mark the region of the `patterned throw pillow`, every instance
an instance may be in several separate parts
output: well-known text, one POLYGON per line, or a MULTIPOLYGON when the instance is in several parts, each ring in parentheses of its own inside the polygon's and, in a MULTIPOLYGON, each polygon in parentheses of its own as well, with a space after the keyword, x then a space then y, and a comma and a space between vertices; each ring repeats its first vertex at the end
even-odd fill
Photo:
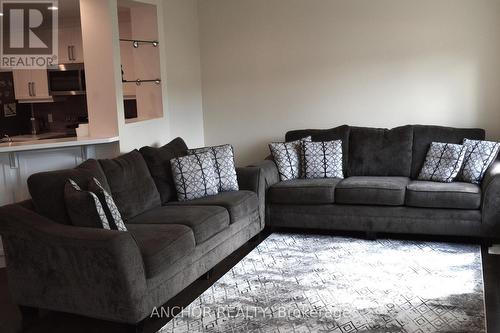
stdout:
POLYGON ((309 179, 320 178, 344 178, 342 164, 342 140, 333 140, 335 141, 321 142, 303 142, 303 153, 305 161, 305 178, 309 179))
POLYGON ((239 190, 234 160, 234 154, 233 147, 229 144, 217 146, 200 148, 187 150, 189 155, 195 155, 204 153, 208 153, 211 155, 214 165, 216 177, 218 185, 218 192, 237 191, 239 190))
POLYGON ((205 153, 201 154, 191 155, 175 158, 170 161, 171 163, 173 175, 179 201, 191 200, 217 194, 218 192, 218 184, 216 178, 212 157, 210 153, 205 153))
POLYGON ((464 166, 458 179, 475 184, 480 184, 486 171, 497 156, 500 148, 500 143, 487 141, 464 139, 463 144, 467 149, 464 161, 464 166))
POLYGON ((64 197, 67 211, 73 226, 101 228, 109 230, 111 229, 105 212, 97 195, 89 191, 82 190, 78 184, 73 179, 68 179, 65 185, 64 192, 64 197))
POLYGON ((112 197, 103 187, 99 181, 94 177, 89 184, 89 191, 95 194, 98 198, 102 206, 105 213, 110 226, 111 230, 128 231, 124 223, 120 213, 112 197))
POLYGON ((463 164, 466 152, 466 147, 458 144, 440 143, 433 142, 430 146, 423 166, 418 177, 419 180, 427 180, 441 182, 452 182, 457 176, 463 164))
POLYGON ((288 142, 278 142, 270 143, 269 146, 271 153, 277 166, 281 181, 296 179, 302 177, 304 173, 304 161, 302 153, 302 146, 304 142, 311 142, 311 136, 309 136, 299 140, 288 142))

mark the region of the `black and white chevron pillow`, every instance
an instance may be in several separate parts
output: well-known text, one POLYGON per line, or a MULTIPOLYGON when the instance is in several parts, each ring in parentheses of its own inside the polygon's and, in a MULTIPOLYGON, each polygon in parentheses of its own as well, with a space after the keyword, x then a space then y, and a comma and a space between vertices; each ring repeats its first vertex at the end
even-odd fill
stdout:
POLYGON ((303 151, 305 163, 305 178, 309 179, 322 178, 344 178, 342 162, 342 140, 333 140, 335 141, 321 142, 303 142, 303 151))
POLYGON ((299 140, 288 142, 274 142, 269 144, 270 151, 277 166, 281 181, 295 179, 303 177, 304 171, 304 162, 302 152, 302 146, 304 142, 311 142, 311 137, 309 136, 299 140))
POLYGON ((214 165, 215 172, 218 185, 218 192, 238 191, 239 189, 234 159, 234 151, 232 146, 228 144, 216 146, 208 147, 187 150, 189 155, 194 155, 208 153, 211 155, 214 165))
POLYGON ((465 146, 457 144, 441 143, 432 142, 430 146, 423 166, 418 177, 419 180, 426 180, 440 182, 452 182, 457 176, 463 164, 465 156, 467 150, 465 146))
POLYGON ((170 160, 174 180, 179 201, 191 200, 217 194, 218 192, 218 183, 216 177, 215 170, 211 154, 209 153, 203 153, 201 154, 191 155, 175 158, 170 160))
POLYGON ((464 139, 463 144, 467 148, 464 161, 464 165, 460 173, 459 179, 463 181, 475 184, 480 184, 487 169, 496 158, 500 148, 500 143, 496 142, 476 140, 464 139))
POLYGON ((94 177, 89 184, 89 191, 95 194, 98 198, 101 204, 107 218, 109 225, 112 230, 127 231, 127 229, 124 223, 121 215, 112 197, 103 187, 99 181, 94 177))

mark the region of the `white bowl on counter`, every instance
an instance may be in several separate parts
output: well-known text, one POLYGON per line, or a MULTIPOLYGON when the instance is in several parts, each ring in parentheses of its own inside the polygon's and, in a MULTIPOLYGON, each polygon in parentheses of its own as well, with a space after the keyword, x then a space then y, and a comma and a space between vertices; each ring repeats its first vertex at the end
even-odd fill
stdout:
POLYGON ((77 137, 88 137, 89 135, 89 125, 87 124, 79 124, 79 125, 76 129, 76 133, 77 137))

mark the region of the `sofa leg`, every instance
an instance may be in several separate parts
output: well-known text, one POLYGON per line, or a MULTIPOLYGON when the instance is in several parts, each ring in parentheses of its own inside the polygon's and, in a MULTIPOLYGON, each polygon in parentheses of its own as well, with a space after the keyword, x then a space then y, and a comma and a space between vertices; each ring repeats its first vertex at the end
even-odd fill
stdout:
POLYGON ((39 315, 39 309, 34 307, 22 306, 20 304, 19 308, 22 318, 22 325, 23 329, 27 328, 35 322, 39 315))
POLYGON ((255 235, 257 236, 252 237, 249 241, 250 243, 254 243, 258 242, 260 238, 260 234, 255 235))
POLYGON ((140 322, 135 324, 129 324, 130 329, 128 329, 125 331, 132 333, 141 333, 145 332, 144 327, 145 327, 145 323, 144 320, 140 322))
POLYGON ((365 234, 366 239, 369 240, 377 240, 377 236, 376 232, 371 231, 367 231, 365 234))
POLYGON ((200 280, 210 280, 212 278, 213 274, 213 268, 212 268, 200 277, 200 280))

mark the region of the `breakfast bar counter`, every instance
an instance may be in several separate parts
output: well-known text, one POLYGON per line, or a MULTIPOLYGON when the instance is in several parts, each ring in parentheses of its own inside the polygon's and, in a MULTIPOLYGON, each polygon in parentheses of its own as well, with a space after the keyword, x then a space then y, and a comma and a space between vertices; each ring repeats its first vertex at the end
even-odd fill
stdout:
POLYGON ((116 142, 120 139, 117 137, 63 137, 46 139, 41 135, 33 135, 35 136, 25 135, 27 136, 13 137, 13 141, 11 142, 0 143, 0 153, 6 153, 47 149, 82 146, 86 146, 116 142))
POLYGON ((31 174, 42 171, 47 171, 68 168, 73 168, 87 159, 95 157, 96 153, 96 147, 119 142, 118 136, 112 137, 58 137, 46 139, 55 133, 47 134, 15 136, 7 139, 13 142, 8 142, 0 143, 0 206, 29 198, 29 193, 26 184, 26 180, 31 174))

